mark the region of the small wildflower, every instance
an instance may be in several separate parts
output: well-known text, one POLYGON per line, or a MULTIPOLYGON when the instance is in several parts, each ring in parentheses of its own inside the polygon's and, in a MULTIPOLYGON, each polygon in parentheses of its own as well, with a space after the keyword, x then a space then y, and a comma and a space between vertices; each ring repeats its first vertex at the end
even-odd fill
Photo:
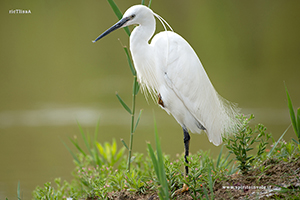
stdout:
POLYGON ((283 140, 281 141, 285 144, 287 144, 285 140, 283 140))
POLYGON ((281 153, 279 152, 281 151, 277 150, 278 153, 281 153))
POLYGON ((270 152, 270 149, 266 149, 266 152, 270 152))

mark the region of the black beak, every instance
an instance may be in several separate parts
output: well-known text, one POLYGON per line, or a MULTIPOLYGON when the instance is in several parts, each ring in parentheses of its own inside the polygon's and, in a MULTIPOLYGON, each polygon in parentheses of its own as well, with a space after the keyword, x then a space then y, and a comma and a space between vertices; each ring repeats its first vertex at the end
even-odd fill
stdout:
POLYGON ((108 29, 94 40, 95 41, 91 41, 94 43, 102 38, 115 30, 116 30, 122 27, 125 23, 131 19, 132 18, 126 17, 124 18, 123 18, 114 25, 108 29))

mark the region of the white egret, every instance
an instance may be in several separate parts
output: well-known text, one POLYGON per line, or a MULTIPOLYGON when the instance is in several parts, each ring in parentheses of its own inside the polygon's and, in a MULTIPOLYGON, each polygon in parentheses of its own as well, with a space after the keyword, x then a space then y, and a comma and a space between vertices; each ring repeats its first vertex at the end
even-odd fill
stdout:
MULTIPOLYGON (((189 153, 189 146, 190 136, 188 130, 194 133, 206 132, 210 142, 219 146, 222 142, 222 134, 231 130, 238 122, 235 116, 238 112, 236 106, 227 101, 218 95, 208 77, 197 55, 187 41, 173 31, 166 21, 147 7, 142 5, 136 5, 129 8, 124 14, 122 19, 95 39, 93 42, 97 41, 113 31, 117 29, 131 25, 138 25, 132 32, 130 38, 130 49, 139 82, 144 90, 148 90, 152 97, 157 96, 159 105, 168 113, 173 115, 182 128, 184 135, 185 159, 186 163, 189 153), (154 16, 158 18, 164 26, 165 30, 155 35, 149 45, 149 41, 156 29, 156 22, 154 16), (166 31, 166 24, 172 30, 166 31)), ((188 167, 186 167, 186 173, 188 173, 188 167)))

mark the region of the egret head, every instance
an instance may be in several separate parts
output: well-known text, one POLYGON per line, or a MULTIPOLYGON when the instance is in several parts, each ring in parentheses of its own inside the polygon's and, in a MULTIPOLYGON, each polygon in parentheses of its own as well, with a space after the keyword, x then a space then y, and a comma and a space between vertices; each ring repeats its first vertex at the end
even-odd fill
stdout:
POLYGON ((94 40, 93 43, 94 43, 105 36, 117 29, 125 27, 131 25, 137 24, 141 24, 149 18, 149 16, 153 15, 153 14, 152 10, 145 6, 141 5, 136 5, 131 7, 124 13, 124 14, 121 20, 108 29, 94 40))

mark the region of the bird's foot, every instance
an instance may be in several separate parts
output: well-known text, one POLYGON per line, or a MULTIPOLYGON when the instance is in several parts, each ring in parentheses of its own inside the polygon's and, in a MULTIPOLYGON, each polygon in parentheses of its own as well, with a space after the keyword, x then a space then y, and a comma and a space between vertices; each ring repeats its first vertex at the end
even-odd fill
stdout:
POLYGON ((189 188, 186 184, 185 185, 184 183, 182 188, 175 191, 172 196, 173 196, 177 195, 182 194, 190 189, 189 188))

